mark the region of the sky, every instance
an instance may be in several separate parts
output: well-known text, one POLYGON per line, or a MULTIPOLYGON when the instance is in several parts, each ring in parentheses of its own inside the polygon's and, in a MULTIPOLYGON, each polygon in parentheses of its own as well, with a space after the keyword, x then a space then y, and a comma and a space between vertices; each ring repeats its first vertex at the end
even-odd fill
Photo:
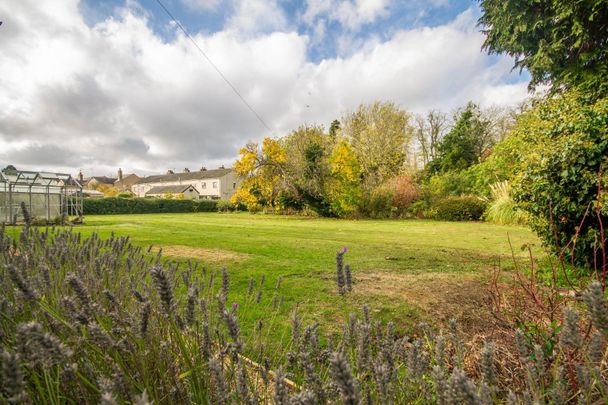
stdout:
POLYGON ((513 60, 505 56, 489 55, 482 50, 483 36, 476 24, 481 12, 476 1, 455 0, 160 0, 185 28, 207 56, 260 118, 243 102, 155 0, 8 0, 0 2, 0 149, 0 168, 12 163, 19 169, 57 171, 75 174, 81 169, 85 176, 115 174, 118 168, 143 175, 187 168, 231 166, 246 142, 258 142, 266 136, 279 137, 304 124, 328 125, 361 104, 387 100, 412 113, 423 113, 431 109, 450 111, 471 101, 485 107, 515 105, 527 98, 528 73, 512 70, 513 60))

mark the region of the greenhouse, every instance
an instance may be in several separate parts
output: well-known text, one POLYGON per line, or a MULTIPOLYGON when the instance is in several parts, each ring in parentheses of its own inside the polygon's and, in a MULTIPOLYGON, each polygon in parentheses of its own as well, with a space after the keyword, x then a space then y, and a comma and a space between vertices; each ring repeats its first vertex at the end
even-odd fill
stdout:
POLYGON ((68 174, 16 170, 13 166, 9 166, 0 172, 0 223, 15 224, 24 220, 22 205, 24 206, 33 220, 42 220, 60 222, 67 219, 82 219, 83 209, 83 203, 82 186, 68 174))

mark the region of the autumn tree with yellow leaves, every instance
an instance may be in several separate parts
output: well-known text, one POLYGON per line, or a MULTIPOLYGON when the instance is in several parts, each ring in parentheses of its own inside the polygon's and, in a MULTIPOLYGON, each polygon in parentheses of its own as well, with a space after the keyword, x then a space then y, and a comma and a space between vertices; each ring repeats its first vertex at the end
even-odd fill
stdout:
POLYGON ((274 206, 276 198, 281 188, 281 184, 283 181, 284 167, 286 159, 285 151, 278 140, 267 137, 263 140, 261 148, 258 143, 251 143, 240 149, 240 157, 235 163, 235 171, 243 180, 240 187, 231 198, 232 204, 241 204, 247 207, 248 211, 258 211, 264 206, 274 206))

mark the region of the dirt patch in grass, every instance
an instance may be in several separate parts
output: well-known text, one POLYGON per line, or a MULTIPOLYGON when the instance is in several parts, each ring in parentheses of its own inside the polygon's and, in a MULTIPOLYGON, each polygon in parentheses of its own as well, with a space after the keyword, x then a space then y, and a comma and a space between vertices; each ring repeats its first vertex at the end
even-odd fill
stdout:
POLYGON ((166 245, 168 246, 161 246, 163 255, 182 258, 188 258, 195 259, 207 262, 242 261, 247 260, 250 256, 247 254, 227 250, 219 249, 213 249, 180 245, 166 245))
POLYGON ((459 273, 431 273, 410 275, 385 272, 357 273, 353 294, 369 297, 382 296, 406 301, 412 305, 420 308, 420 312, 432 323, 442 327, 451 318, 457 319, 461 329, 468 334, 487 333, 491 331, 493 323, 491 314, 486 304, 487 293, 486 280, 478 275, 471 275, 459 273))

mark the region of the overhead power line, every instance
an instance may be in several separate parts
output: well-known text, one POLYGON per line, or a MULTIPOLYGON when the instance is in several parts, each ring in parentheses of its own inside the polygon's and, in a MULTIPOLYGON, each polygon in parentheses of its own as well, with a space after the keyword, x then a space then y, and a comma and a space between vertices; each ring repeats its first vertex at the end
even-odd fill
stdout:
POLYGON ((172 20, 181 30, 184 34, 192 43, 198 50, 201 54, 215 70, 244 104, 254 115, 257 119, 268 131, 272 132, 272 130, 257 112, 246 100, 241 94, 238 90, 222 72, 219 68, 203 50, 177 19, 173 15, 162 2, 161 0, 155 0, 165 12, 172 20))

